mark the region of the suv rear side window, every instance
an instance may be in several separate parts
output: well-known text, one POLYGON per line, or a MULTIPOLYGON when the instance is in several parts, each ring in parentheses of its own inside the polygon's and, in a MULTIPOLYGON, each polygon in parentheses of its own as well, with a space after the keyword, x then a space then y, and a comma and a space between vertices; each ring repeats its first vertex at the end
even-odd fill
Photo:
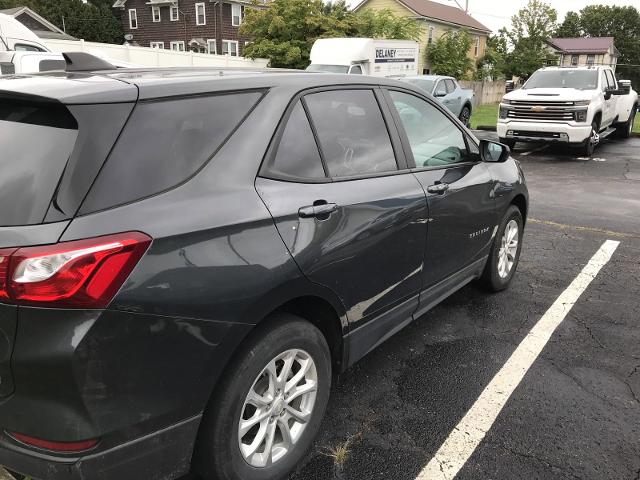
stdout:
POLYGON ((343 177, 394 171, 398 169, 389 133, 376 98, 372 90, 333 90, 304 96, 311 118, 316 130, 322 153, 331 177, 343 177))
POLYGON ((194 97, 144 102, 136 106, 123 132, 89 194, 80 213, 88 213, 127 203, 156 194, 174 187, 190 178, 209 160, 262 97, 262 92, 244 92, 201 97, 194 97))
POLYGON ((288 120, 276 152, 267 165, 268 171, 276 176, 290 177, 296 179, 302 179, 317 180, 325 178, 325 173, 319 153, 309 121, 300 101, 299 100, 291 113, 288 120))
POLYGON ((75 145, 78 134, 78 126, 76 120, 65 107, 52 105, 46 106, 0 99, 0 226, 30 225, 42 222, 62 174, 75 145))

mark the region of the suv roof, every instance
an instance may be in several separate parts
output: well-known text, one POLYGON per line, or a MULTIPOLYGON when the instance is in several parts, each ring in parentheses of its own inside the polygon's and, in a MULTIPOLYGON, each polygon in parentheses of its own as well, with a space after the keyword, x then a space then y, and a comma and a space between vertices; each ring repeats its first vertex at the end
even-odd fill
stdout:
POLYGON ((331 84, 375 84, 393 83, 392 80, 343 74, 311 73, 302 71, 266 69, 255 69, 148 68, 144 69, 119 69, 111 71, 87 72, 50 72, 40 74, 6 77, 0 83, 0 98, 9 94, 13 97, 37 98, 47 102, 53 100, 66 104, 129 102, 139 100, 174 96, 191 95, 209 92, 255 88, 267 88, 277 86, 299 86, 309 88, 331 84))

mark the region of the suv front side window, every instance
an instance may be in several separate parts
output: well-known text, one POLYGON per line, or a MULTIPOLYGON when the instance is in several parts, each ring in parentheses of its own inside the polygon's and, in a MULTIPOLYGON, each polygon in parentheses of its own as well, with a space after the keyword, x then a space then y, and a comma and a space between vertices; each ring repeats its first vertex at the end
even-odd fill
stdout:
POLYGON ((390 95, 407 137, 414 159, 417 168, 428 167, 434 167, 473 161, 473 156, 469 152, 464 134, 447 116, 434 106, 419 97, 398 91, 389 91, 390 95))
POLYGON ((361 90, 334 90, 310 94, 304 97, 311 119, 316 131, 322 154, 331 177, 345 177, 389 172, 398 170, 397 164, 389 133, 379 105, 372 90, 363 89, 361 90))

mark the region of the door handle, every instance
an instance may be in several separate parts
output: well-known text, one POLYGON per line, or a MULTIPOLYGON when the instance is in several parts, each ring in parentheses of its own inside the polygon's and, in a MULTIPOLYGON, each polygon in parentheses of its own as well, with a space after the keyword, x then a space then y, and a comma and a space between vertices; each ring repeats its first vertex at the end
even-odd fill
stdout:
POLYGON ((445 183, 438 183, 427 187, 427 192, 429 193, 442 195, 443 194, 449 189, 449 184, 445 183))
POLYGON ((303 218, 322 217, 327 218, 330 214, 334 212, 338 209, 338 205, 334 203, 322 203, 324 204, 313 205, 309 206, 301 207, 298 212, 299 216, 303 218))

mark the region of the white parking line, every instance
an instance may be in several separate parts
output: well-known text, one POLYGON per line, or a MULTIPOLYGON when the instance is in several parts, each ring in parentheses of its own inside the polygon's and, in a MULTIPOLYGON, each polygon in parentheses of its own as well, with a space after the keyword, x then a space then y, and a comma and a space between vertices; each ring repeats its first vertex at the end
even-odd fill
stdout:
MULTIPOLYGON (((522 152, 524 153, 519 153, 519 155, 524 156, 530 155, 532 153, 538 152, 543 150, 549 147, 549 145, 547 144, 528 151, 522 152)), ((517 151, 516 154, 518 154, 517 151)))
POLYGON ((428 464, 417 476, 417 480, 452 480, 468 460, 491 427, 505 404, 528 370, 539 355, 557 328, 602 267, 608 263, 620 242, 607 239, 578 275, 546 312, 526 336, 502 368, 494 377, 471 408, 454 429, 428 464))

